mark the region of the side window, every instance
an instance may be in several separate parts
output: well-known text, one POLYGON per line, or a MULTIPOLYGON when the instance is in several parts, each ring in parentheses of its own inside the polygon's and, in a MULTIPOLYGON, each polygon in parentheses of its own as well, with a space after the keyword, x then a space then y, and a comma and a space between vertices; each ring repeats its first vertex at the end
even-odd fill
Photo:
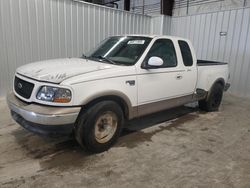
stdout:
POLYGON ((193 60, 191 51, 187 42, 179 40, 180 41, 178 41, 182 56, 184 65, 187 66, 192 66, 193 64, 193 60))
POLYGON ((148 61, 150 57, 157 56, 155 57, 160 57, 163 61, 164 62, 162 67, 173 67, 177 66, 177 61, 175 49, 174 45, 172 41, 168 39, 160 39, 156 40, 148 53, 146 59, 144 60, 148 61))

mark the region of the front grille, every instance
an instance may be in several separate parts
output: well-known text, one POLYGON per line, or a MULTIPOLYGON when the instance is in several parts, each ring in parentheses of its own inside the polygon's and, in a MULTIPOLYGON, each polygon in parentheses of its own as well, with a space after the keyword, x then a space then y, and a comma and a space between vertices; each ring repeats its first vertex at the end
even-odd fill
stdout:
POLYGON ((28 82, 21 79, 17 77, 15 77, 14 84, 14 86, 16 93, 23 97, 27 99, 29 99, 32 93, 34 86, 34 84, 28 82))

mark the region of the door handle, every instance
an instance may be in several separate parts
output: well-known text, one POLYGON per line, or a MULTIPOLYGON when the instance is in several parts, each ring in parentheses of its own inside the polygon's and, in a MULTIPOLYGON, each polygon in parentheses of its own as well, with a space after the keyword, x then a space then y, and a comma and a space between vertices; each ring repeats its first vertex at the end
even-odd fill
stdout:
POLYGON ((135 84, 135 80, 128 80, 124 83, 131 85, 129 86, 134 86, 135 84))
POLYGON ((177 75, 176 78, 178 80, 182 79, 182 75, 177 75))

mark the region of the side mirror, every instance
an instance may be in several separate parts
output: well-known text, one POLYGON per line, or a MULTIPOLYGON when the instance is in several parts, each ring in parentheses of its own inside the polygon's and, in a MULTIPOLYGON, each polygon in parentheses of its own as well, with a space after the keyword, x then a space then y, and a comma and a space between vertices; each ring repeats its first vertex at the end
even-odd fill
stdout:
POLYGON ((143 68, 148 69, 152 69, 161 67, 163 64, 163 60, 161 58, 155 56, 151 57, 150 57, 147 63, 146 61, 143 67, 143 68))
POLYGON ((155 56, 151 57, 148 61, 148 65, 155 67, 158 67, 163 65, 163 60, 161 58, 155 56))

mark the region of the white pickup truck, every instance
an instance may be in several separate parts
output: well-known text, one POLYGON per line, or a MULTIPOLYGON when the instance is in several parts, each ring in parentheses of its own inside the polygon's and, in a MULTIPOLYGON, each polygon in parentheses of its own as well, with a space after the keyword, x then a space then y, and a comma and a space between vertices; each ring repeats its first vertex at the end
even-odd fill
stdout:
POLYGON ((182 105, 194 101, 199 101, 199 105, 202 110, 211 111, 217 111, 222 99, 223 91, 228 89, 230 85, 228 82, 229 74, 227 63, 197 60, 195 53, 190 41, 182 38, 167 36, 124 35, 126 36, 114 36, 106 39, 87 55, 84 55, 80 58, 71 58, 50 60, 28 64, 20 67, 16 71, 13 86, 13 92, 6 97, 13 119, 26 129, 39 134, 67 134, 74 133, 76 139, 82 147, 93 152, 101 152, 109 149, 119 137, 124 121, 166 109, 182 105))

